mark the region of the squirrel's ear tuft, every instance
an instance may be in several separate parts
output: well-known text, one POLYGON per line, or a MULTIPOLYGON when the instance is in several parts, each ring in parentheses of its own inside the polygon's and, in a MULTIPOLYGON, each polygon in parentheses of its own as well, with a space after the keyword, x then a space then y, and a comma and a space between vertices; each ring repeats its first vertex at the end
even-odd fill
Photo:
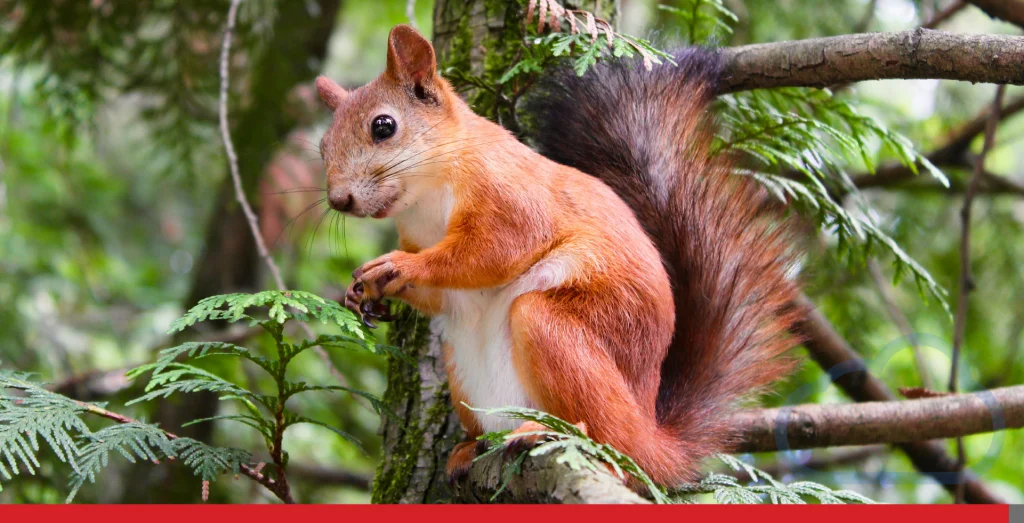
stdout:
POLYGON ((316 80, 316 86, 321 100, 334 112, 348 96, 348 92, 339 85, 330 79, 324 76, 318 76, 316 80))
POLYGON ((413 87, 417 97, 422 98, 430 94, 428 87, 433 80, 436 73, 436 60, 434 50, 430 42, 412 27, 407 25, 398 25, 391 30, 389 37, 387 61, 387 73, 395 82, 413 87))

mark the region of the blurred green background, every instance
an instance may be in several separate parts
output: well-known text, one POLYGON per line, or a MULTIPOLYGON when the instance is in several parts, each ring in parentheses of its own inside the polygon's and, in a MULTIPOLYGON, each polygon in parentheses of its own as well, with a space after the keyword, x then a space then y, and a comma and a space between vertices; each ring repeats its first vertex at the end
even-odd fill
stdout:
MULTIPOLYGON (((151 360, 154 352, 172 342, 165 333, 169 323, 203 295, 269 287, 226 186, 227 171, 216 127, 217 58, 227 1, 142 1, 0 1, 0 359, 4 366, 33 371, 68 395, 120 405, 139 391, 119 377, 123 369, 151 360)), ((292 287, 338 298, 357 264, 395 247, 395 234, 389 223, 341 218, 315 203, 319 193, 290 190, 324 186, 316 146, 330 116, 316 101, 311 79, 320 71, 347 86, 365 83, 384 69, 386 32, 395 24, 408 22, 406 0, 250 0, 243 3, 233 56, 232 129, 249 196, 257 203, 264 234, 292 287)), ((872 267, 847 263, 830 246, 830 237, 810 231, 804 275, 809 295, 890 387, 921 386, 922 376, 887 302, 895 305, 920 338, 926 372, 941 390, 948 377, 952 325, 934 299, 923 298, 911 281, 893 286, 887 258, 872 267)), ((1023 205, 1020 194, 985 194, 976 200, 973 254, 976 287, 970 305, 963 370, 973 390, 1023 381, 1024 280, 1023 205)), ((287 435, 295 491, 305 502, 365 502, 378 451, 377 416, 345 396, 300 398, 299 408, 362 439, 367 455, 318 428, 295 427, 287 435)), ((740 17, 728 45, 917 27, 951 2, 922 0, 729 0, 724 3, 740 17)), ((925 155, 958 126, 986 110, 995 86, 939 81, 885 81, 858 84, 840 94, 856 101, 860 110, 910 137, 925 155)), ((880 224, 957 299, 960 193, 914 183, 863 192, 880 224)), ((876 448, 808 478, 887 502, 949 502, 947 491, 916 473, 899 452, 876 448)), ((966 438, 968 465, 1010 502, 1024 502, 1024 436, 1018 431, 966 438)), ((198 482, 188 483, 186 491, 162 490, 159 466, 116 464, 79 496, 79 501, 182 501, 198 496, 198 482)), ((621 0, 620 31, 671 43, 681 30, 652 0, 621 0)), ((37 474, 6 483, 0 502, 61 502, 66 492, 66 474, 55 460, 37 474)), ((809 361, 768 402, 791 403, 847 401, 809 361)), ((998 176, 1021 180, 1023 119, 1010 117, 1001 126, 987 169, 998 176)), ((333 355, 336 366, 358 387, 380 393, 384 383, 382 360, 354 353, 333 355)), ((171 400, 166 406, 140 405, 126 411, 167 428, 210 405, 171 400)), ((1017 34, 1020 30, 967 7, 941 27, 949 31, 1017 34)), ((809 459, 843 455, 841 450, 756 457, 787 480, 804 476, 786 471, 809 459)), ((262 502, 270 499, 256 485, 241 480, 216 490, 216 501, 262 502)), ((220 444, 256 450, 260 442, 233 427, 209 426, 205 435, 220 444)), ((331 379, 317 357, 305 354, 294 366, 311 381, 331 379)), ((429 34, 433 2, 418 0, 414 7, 417 26, 429 34)), ((970 174, 966 167, 943 168, 956 187, 970 174)), ((1024 94, 1010 87, 1007 101, 1024 94)))

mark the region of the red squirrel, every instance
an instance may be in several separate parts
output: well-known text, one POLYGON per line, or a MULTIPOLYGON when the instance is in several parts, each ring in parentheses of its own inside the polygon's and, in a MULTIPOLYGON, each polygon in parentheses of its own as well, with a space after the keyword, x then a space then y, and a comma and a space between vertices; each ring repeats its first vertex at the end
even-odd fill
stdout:
POLYGON ((711 158, 707 110, 721 72, 716 53, 692 48, 676 54, 675 62, 648 70, 627 61, 599 64, 581 77, 569 73, 547 75, 529 108, 536 118, 538 154, 497 124, 473 113, 438 71, 432 44, 409 26, 399 25, 389 33, 386 71, 369 84, 349 92, 324 76, 315 81, 321 98, 335 115, 320 144, 326 168, 329 206, 356 217, 395 218, 401 247, 355 270, 345 303, 370 322, 385 315, 379 300, 395 296, 436 320, 443 343, 452 400, 469 439, 455 447, 447 465, 450 476, 464 475, 478 451, 475 439, 486 431, 537 428, 467 409, 518 406, 543 410, 585 428, 590 437, 628 454, 657 483, 671 485, 695 479, 701 459, 726 448, 733 435, 725 421, 739 400, 786 373, 790 365, 778 356, 796 342, 788 333, 798 318, 789 305, 798 288, 787 273, 794 261, 785 223, 765 215, 764 194, 752 181, 730 174, 727 160, 711 158))

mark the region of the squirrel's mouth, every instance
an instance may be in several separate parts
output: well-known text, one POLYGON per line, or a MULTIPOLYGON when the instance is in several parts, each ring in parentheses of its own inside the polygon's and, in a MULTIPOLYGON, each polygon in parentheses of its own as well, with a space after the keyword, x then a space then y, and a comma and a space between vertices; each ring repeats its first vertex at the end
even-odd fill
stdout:
POLYGON ((370 216, 376 219, 380 219, 388 217, 389 214, 393 208, 396 201, 397 201, 397 197, 393 197, 385 201, 381 207, 377 211, 370 213, 370 216))

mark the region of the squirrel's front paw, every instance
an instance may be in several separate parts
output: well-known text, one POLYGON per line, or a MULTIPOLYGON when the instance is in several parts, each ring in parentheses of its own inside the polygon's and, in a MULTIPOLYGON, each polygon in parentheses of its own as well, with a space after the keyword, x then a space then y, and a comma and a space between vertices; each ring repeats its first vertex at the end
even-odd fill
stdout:
POLYGON ((375 328, 374 320, 391 321, 391 316, 388 307, 381 300, 385 297, 398 295, 410 285, 400 267, 400 258, 404 253, 396 251, 382 256, 363 265, 353 272, 353 282, 346 294, 346 305, 358 311, 362 317, 364 324, 371 328, 375 328))
POLYGON ((409 282, 402 268, 403 255, 408 254, 397 251, 379 257, 361 266, 353 272, 354 284, 362 284, 362 301, 378 301, 382 298, 397 295, 408 286, 409 282))

